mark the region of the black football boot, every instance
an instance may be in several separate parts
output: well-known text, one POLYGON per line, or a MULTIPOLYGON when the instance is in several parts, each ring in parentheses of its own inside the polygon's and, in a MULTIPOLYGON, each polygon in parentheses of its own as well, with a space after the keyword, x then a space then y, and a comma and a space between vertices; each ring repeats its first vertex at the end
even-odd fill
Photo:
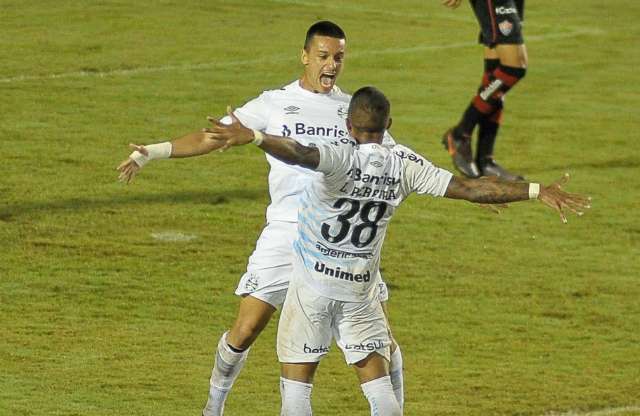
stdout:
POLYGON ((442 143, 451 156, 455 168, 461 172, 465 176, 471 178, 479 178, 481 175, 480 171, 473 159, 471 147, 471 142, 470 138, 456 134, 454 128, 447 131, 443 136, 442 143))

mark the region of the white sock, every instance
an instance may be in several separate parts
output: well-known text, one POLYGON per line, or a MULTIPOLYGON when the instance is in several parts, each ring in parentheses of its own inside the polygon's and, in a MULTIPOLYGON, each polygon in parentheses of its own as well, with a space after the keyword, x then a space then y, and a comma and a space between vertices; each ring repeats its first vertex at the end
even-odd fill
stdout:
POLYGON ((312 416, 311 401, 312 384, 287 379, 280 377, 280 388, 282 400, 281 411, 280 416, 312 416))
POLYGON ((210 387, 208 400, 203 411, 203 416, 223 416, 224 404, 228 394, 235 380, 243 367, 250 349, 248 349, 240 353, 232 351, 227 342, 227 331, 220 338, 217 349, 215 362, 210 380, 210 387))
POLYGON ((391 383, 393 387, 393 391, 397 401, 402 409, 403 408, 404 402, 403 375, 403 360, 400 348, 399 346, 396 346, 396 350, 391 354, 390 361, 390 375, 391 383))
POLYGON ((371 411, 371 416, 402 416, 402 410, 395 397, 389 376, 385 376, 362 384, 360 384, 365 396, 369 402, 371 411))

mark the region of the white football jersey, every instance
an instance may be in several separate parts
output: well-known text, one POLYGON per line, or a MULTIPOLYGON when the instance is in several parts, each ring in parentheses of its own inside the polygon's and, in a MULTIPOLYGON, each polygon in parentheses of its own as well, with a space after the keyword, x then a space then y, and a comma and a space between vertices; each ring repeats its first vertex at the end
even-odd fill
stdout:
MULTIPOLYGON (((266 91, 233 112, 246 127, 270 134, 293 138, 304 145, 325 143, 331 140, 349 138, 345 122, 351 96, 341 91, 337 86, 328 94, 318 94, 306 90, 299 85, 299 79, 279 89, 266 91)), ((267 221, 281 221, 296 222, 298 216, 299 196, 313 178, 320 173, 296 166, 289 165, 267 155, 270 170, 268 180, 271 202, 267 209, 266 217, 267 221)), ((385 134, 385 143, 394 143, 390 135, 385 134)), ((226 116, 222 121, 230 124, 230 119, 226 116)))
POLYGON ((407 147, 399 145, 357 144, 352 139, 345 137, 317 145, 320 152, 320 163, 316 170, 322 176, 313 182, 303 192, 298 222, 298 238, 295 243, 297 278, 301 278, 322 296, 343 301, 358 302, 369 300, 375 295, 381 251, 388 223, 395 210, 406 197, 413 192, 435 196, 443 196, 453 175, 448 171, 437 167, 407 147))

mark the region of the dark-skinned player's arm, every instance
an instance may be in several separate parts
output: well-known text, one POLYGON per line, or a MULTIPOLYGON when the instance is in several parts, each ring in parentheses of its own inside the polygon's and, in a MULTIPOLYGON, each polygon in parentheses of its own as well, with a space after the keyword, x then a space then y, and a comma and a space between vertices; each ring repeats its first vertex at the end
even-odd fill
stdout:
POLYGON ((444 196, 453 199, 461 199, 480 204, 501 204, 532 199, 540 200, 544 204, 558 212, 563 222, 567 222, 566 215, 569 211, 581 216, 584 210, 590 208, 591 197, 566 192, 562 188, 568 181, 569 175, 565 174, 561 179, 547 186, 537 183, 513 182, 485 179, 468 179, 454 176, 450 182, 444 196))
MULTIPOLYGON (((571 211, 578 215, 582 215, 584 209, 590 208, 590 197, 565 192, 561 187, 568 181, 569 177, 566 173, 561 179, 547 186, 536 183, 514 182, 486 179, 467 179, 455 176, 451 179, 444 196, 448 198, 465 200, 481 204, 501 204, 532 199, 537 199, 558 212, 563 222, 567 223, 566 212, 571 211)), ((226 143, 218 150, 223 151, 233 146, 244 145, 250 143, 254 143, 273 156, 286 163, 299 165, 311 169, 317 168, 319 161, 319 152, 317 148, 302 145, 290 138, 270 135, 247 128, 234 116, 230 107, 227 111, 232 120, 232 124, 224 124, 214 118, 208 117, 214 127, 203 130, 211 135, 215 139, 226 143)))
POLYGON ((291 138, 271 135, 247 128, 237 119, 231 110, 231 108, 227 108, 228 114, 232 121, 232 124, 224 124, 212 117, 207 118, 212 123, 212 127, 203 131, 207 134, 210 134, 213 139, 225 144, 219 148, 219 151, 223 151, 231 147, 253 143, 257 145, 266 152, 285 163, 289 164, 298 165, 310 169, 315 169, 319 166, 320 156, 317 148, 303 145, 291 138))

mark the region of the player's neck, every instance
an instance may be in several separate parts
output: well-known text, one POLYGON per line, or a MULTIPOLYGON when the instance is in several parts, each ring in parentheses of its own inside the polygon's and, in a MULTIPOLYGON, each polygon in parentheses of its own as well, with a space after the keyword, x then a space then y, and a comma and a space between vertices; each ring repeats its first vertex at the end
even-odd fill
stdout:
POLYGON ((370 143, 381 144, 385 132, 371 132, 361 131, 363 132, 358 132, 353 136, 359 144, 368 144, 370 143))
POLYGON ((299 79, 298 84, 302 89, 315 94, 327 95, 331 93, 332 91, 325 92, 314 89, 310 82, 309 82, 304 76, 299 79))

